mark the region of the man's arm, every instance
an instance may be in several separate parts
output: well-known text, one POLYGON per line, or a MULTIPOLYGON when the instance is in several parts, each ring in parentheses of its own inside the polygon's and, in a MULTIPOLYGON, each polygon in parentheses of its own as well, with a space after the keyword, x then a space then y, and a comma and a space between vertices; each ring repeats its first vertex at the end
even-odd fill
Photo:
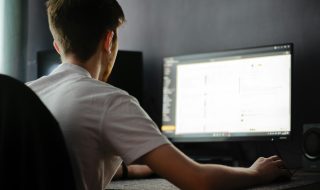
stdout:
MULTIPOLYGON (((124 178, 134 179, 132 178, 144 178, 152 175, 153 173, 153 172, 148 166, 144 165, 130 165, 126 166, 128 171, 127 174, 128 175, 124 178)), ((119 179, 123 178, 123 166, 121 165, 118 169, 113 179, 119 179)))
POLYGON ((246 187, 258 184, 270 182, 281 175, 288 175, 288 173, 280 168, 283 166, 283 162, 276 156, 265 158, 260 158, 249 168, 237 168, 219 165, 207 165, 199 164, 190 159, 172 145, 163 145, 141 157, 138 161, 147 165, 154 171, 161 176, 169 180, 178 187, 182 189, 230 189, 246 187))

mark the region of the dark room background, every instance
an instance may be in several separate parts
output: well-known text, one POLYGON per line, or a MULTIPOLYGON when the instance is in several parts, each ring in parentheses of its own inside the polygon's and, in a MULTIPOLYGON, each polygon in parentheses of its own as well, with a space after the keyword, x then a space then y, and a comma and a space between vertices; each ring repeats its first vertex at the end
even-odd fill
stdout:
MULTIPOLYGON (((279 143, 279 149, 284 152, 293 165, 298 166, 301 155, 296 151, 291 151, 300 148, 300 142, 301 128, 304 123, 320 123, 320 101, 320 88, 319 84, 320 80, 320 1, 314 0, 195 0, 118 0, 125 12, 127 20, 119 35, 120 49, 142 51, 144 58, 144 102, 146 109, 157 124, 161 125, 162 93, 162 61, 164 57, 188 54, 213 52, 217 51, 290 42, 294 44, 293 99, 294 112, 293 117, 294 134, 291 143, 279 143)), ((52 41, 48 28, 44 4, 45 0, 28 0, 28 17, 27 66, 26 81, 36 79, 36 52, 45 49, 51 49, 52 41)), ((262 142, 258 145, 263 148, 270 149, 269 145, 262 142)), ((243 148, 252 150, 251 144, 243 148)), ((250 157, 254 157, 254 153, 248 153, 250 157)))

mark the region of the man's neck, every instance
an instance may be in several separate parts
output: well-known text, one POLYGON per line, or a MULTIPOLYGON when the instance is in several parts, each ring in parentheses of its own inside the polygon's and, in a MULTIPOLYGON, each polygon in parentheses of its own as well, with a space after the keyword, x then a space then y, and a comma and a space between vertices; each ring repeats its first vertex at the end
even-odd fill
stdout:
POLYGON ((65 56, 67 57, 62 58, 63 62, 77 65, 85 69, 90 73, 91 77, 97 80, 100 80, 101 78, 101 73, 104 68, 101 68, 101 65, 103 64, 100 64, 101 60, 97 55, 92 56, 88 61, 84 62, 79 61, 76 57, 72 55, 65 56))

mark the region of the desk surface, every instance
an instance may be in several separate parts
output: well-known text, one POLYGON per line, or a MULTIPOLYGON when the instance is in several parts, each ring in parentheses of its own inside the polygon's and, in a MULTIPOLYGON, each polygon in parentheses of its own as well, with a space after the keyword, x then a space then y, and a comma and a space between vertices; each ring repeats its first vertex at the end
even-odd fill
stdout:
MULTIPOLYGON (((320 190, 320 173, 312 173, 298 172, 292 179, 291 181, 285 182, 280 182, 263 185, 248 189, 252 190, 270 190, 270 189, 274 190, 295 189, 320 190)), ((177 190, 179 189, 165 179, 155 178, 157 179, 146 179, 132 180, 114 181, 110 183, 106 189, 109 190, 115 190, 115 189, 119 190, 123 189, 140 190, 177 190)))

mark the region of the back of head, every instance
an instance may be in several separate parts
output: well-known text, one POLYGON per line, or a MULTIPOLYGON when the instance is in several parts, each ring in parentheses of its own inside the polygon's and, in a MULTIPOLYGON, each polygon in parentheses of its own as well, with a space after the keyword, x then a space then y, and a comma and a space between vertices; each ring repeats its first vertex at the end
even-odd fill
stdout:
POLYGON ((79 60, 83 62, 88 60, 95 52, 101 39, 102 39, 107 31, 114 31, 124 22, 125 18, 123 11, 121 7, 116 0, 47 0, 47 10, 50 28, 54 38, 61 46, 64 54, 72 54, 79 60))

